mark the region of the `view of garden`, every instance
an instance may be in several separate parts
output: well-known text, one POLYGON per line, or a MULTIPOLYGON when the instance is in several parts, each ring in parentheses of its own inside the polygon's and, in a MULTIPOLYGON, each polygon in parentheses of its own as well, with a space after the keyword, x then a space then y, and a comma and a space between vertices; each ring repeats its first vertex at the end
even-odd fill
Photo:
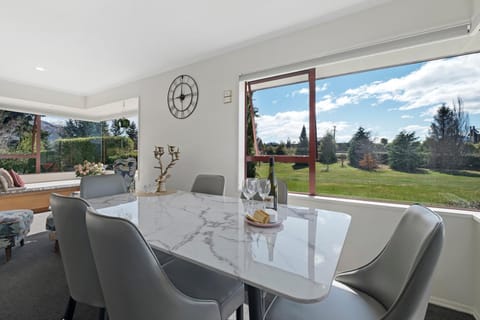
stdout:
MULTIPOLYGON (((56 122, 49 122, 42 117, 41 122, 40 153, 40 166, 41 172, 54 172, 73 171, 75 165, 82 163, 86 160, 92 162, 101 162, 108 168, 116 159, 132 157, 137 158, 137 140, 138 132, 135 122, 124 118, 110 121, 93 122, 71 119, 55 118, 56 122)), ((35 133, 36 128, 35 123, 36 116, 32 114, 0 110, 0 167, 12 169, 22 174, 36 173, 36 163, 35 154, 36 150, 35 133)))
MULTIPOLYGON (((389 201, 461 208, 480 209, 480 135, 478 129, 480 122, 480 93, 473 89, 480 74, 480 54, 468 55, 315 80, 316 150, 310 150, 309 137, 309 87, 307 82, 262 88, 252 93, 253 111, 247 115, 247 155, 254 156, 276 155, 276 177, 285 181, 290 192, 311 193, 309 177, 310 169, 307 163, 292 163, 281 157, 313 156, 315 160, 315 194, 370 200, 389 201), (250 114, 254 115, 254 126, 250 123, 250 114), (252 137, 254 127, 256 142, 252 137)), ((249 162, 247 174, 264 177, 268 176, 268 164, 249 162)))

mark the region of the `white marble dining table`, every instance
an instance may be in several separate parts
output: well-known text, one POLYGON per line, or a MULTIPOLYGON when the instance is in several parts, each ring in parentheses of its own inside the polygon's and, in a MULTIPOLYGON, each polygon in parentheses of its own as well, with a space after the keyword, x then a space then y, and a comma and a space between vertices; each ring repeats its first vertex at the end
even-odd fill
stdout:
POLYGON ((247 201, 237 198, 179 191, 170 194, 155 196, 137 196, 133 194, 124 194, 106 197, 89 199, 89 204, 101 214, 125 218, 136 224, 145 238, 152 247, 180 258, 243 281, 248 287, 251 320, 262 316, 259 291, 263 290, 298 302, 309 303, 319 301, 328 294, 334 277, 351 219, 348 214, 312 208, 278 205, 278 217, 282 222, 278 227, 264 228, 252 226, 245 221, 245 213, 264 204, 256 201, 247 205, 247 201))

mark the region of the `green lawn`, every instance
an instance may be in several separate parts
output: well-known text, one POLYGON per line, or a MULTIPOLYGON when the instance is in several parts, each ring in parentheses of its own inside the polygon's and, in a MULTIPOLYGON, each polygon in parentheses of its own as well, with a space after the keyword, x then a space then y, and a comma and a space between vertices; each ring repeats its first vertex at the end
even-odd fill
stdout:
MULTIPOLYGON (((392 170, 388 168, 381 168, 371 172, 346 166, 342 168, 339 164, 330 165, 329 171, 324 171, 327 166, 317 163, 316 174, 316 195, 331 195, 354 198, 381 200, 388 200, 396 202, 409 203, 417 202, 428 205, 468 208, 480 208, 480 172, 472 171, 464 171, 455 175, 426 170, 422 173, 405 173, 392 170)), ((300 192, 308 192, 308 168, 294 170, 290 164, 276 162, 275 167, 275 173, 278 178, 287 182, 289 191, 300 192)), ((268 177, 268 164, 261 164, 257 169, 257 173, 262 177, 268 177)))

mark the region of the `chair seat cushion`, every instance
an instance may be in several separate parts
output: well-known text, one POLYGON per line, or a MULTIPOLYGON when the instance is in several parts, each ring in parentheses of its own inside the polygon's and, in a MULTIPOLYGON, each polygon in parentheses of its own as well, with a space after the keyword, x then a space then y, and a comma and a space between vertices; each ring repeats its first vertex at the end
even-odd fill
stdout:
POLYGON ((193 298, 213 300, 217 301, 219 305, 222 319, 227 319, 244 301, 244 288, 243 283, 235 279, 217 273, 180 259, 175 259, 164 266, 164 270, 176 288, 185 294, 193 298))
POLYGON ((304 320, 329 320, 333 319, 338 320, 372 320, 379 319, 387 311, 379 302, 364 293, 355 291, 347 286, 335 281, 328 296, 320 302, 311 304, 304 304, 291 301, 284 298, 277 297, 269 309, 265 319, 268 320, 288 320, 293 319, 304 320))

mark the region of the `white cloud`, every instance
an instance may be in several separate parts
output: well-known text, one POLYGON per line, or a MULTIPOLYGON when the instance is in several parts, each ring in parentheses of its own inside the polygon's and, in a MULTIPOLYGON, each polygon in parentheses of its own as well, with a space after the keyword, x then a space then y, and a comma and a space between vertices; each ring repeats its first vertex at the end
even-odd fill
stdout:
POLYGON ((329 83, 325 83, 321 86, 323 87, 320 87, 316 86, 316 92, 322 92, 327 90, 329 85, 327 84, 329 83))
POLYGON ((333 97, 329 96, 317 102, 316 103, 316 111, 317 113, 331 110, 335 109, 339 107, 339 104, 338 104, 333 101, 333 97))
POLYGON ((308 129, 309 113, 306 109, 305 111, 292 111, 276 113, 275 115, 263 115, 257 118, 256 119, 258 137, 262 139, 263 142, 277 142, 282 141, 286 142, 289 137, 292 142, 298 140, 303 126, 304 124, 308 129))
POLYGON ((310 94, 309 93, 309 89, 307 88, 302 88, 291 92, 291 97, 295 97, 297 94, 304 95, 310 94))
POLYGON ((410 119, 415 118, 411 115, 402 115, 401 118, 404 119, 410 119))
POLYGON ((480 114, 480 94, 474 88, 480 88, 480 54, 474 54, 454 58, 437 60, 428 62, 418 69, 403 77, 390 79, 386 81, 379 81, 346 90, 345 95, 357 100, 374 98, 379 102, 392 101, 402 103, 398 110, 410 110, 422 107, 429 107, 441 105, 443 103, 451 104, 459 96, 463 98, 465 111, 474 114, 480 114))

